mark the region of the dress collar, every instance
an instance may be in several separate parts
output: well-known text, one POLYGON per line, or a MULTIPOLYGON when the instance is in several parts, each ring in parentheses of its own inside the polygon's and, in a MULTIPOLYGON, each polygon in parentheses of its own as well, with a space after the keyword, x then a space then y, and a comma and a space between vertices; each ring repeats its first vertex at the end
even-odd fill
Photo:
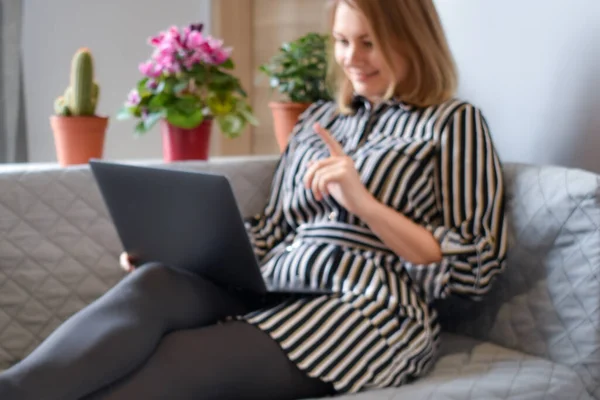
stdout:
MULTIPOLYGON (((393 99, 388 99, 378 104, 375 108, 376 110, 382 106, 395 106, 400 108, 405 111, 411 111, 415 109, 415 106, 404 102, 395 98, 391 98, 393 99)), ((354 94, 351 102, 352 106, 356 111, 363 107, 369 111, 373 108, 370 102, 362 95, 354 94)))

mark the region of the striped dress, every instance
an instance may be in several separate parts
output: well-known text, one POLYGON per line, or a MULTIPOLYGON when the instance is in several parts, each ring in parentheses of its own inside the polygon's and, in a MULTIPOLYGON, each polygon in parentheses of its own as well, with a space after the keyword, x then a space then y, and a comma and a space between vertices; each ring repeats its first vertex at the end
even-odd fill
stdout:
POLYGON ((302 115, 278 164, 273 178, 271 195, 263 213, 248 219, 246 225, 264 274, 281 282, 300 280, 310 286, 333 288, 334 295, 288 298, 240 317, 270 335, 298 367, 310 376, 332 383, 338 392, 348 393, 400 385, 424 375, 434 363, 440 330, 432 304, 433 300, 453 295, 479 298, 489 290, 492 278, 504 269, 507 237, 504 219, 503 182, 500 163, 481 112, 470 104, 457 100, 426 108, 418 108, 393 100, 373 106, 358 96, 353 103, 356 112, 351 115, 340 114, 334 102, 316 102, 302 115), (429 230, 440 243, 443 256, 442 262, 425 265, 411 264, 392 251, 355 215, 348 212, 329 196, 318 202, 302 182, 309 161, 329 157, 327 147, 311 128, 317 121, 327 128, 352 158, 364 184, 377 199, 429 230))

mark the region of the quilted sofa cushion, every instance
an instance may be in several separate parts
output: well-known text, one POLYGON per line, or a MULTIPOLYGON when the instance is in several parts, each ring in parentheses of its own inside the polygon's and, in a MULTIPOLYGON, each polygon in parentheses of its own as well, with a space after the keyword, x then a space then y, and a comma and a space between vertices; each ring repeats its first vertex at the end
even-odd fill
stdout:
MULTIPOLYGON (((117 261, 121 246, 88 166, 60 168, 53 164, 0 166, 0 370, 9 366, 26 356, 62 322, 105 292, 124 276, 117 261)), ((193 161, 164 165, 159 162, 137 162, 133 164, 157 165, 168 168, 197 170, 224 174, 230 179, 241 209, 245 215, 253 215, 264 206, 275 164, 271 157, 254 157, 250 160, 241 158, 214 159, 209 162, 193 161)))
POLYGON ((500 345, 549 359, 572 368, 580 377, 595 398, 600 400, 600 237, 599 176, 585 171, 552 166, 543 167, 508 163, 504 169, 507 185, 507 208, 510 224, 510 246, 506 271, 495 284, 493 289, 482 303, 460 303, 455 300, 440 304, 446 330, 494 342, 500 345))
POLYGON ((519 399, 536 400, 590 400, 591 398, 577 374, 568 368, 550 361, 488 343, 450 334, 443 334, 442 341, 441 357, 430 374, 425 378, 399 388, 365 392, 357 395, 339 396, 335 400, 478 400, 482 399, 489 400, 519 399))

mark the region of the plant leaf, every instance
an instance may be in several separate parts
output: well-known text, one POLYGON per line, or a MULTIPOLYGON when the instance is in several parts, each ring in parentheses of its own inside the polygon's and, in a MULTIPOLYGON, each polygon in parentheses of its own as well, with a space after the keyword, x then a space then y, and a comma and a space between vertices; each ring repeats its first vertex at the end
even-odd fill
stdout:
POLYGON ((161 120, 165 115, 164 111, 161 111, 157 112, 148 114, 146 118, 145 117, 143 121, 144 129, 147 131, 151 130, 159 120, 161 120))
POLYGON ((235 68, 235 66, 232 59, 231 58, 227 60, 222 64, 220 66, 225 69, 229 69, 230 70, 235 68))
POLYGON ((146 133, 147 131, 145 127, 144 120, 143 122, 142 120, 138 122, 135 127, 134 132, 136 136, 139 136, 146 133))
POLYGON ((132 113, 130 112, 128 107, 122 107, 119 111, 116 116, 117 120, 126 120, 132 117, 132 113))
POLYGON ((183 114, 177 110, 173 109, 168 111, 168 113, 166 118, 168 122, 175 126, 187 129, 192 129, 199 125, 204 119, 204 115, 202 110, 197 109, 194 113, 190 114, 183 114))
POLYGON ((173 92, 178 95, 182 92, 187 89, 189 85, 188 82, 177 82, 173 87, 173 92))
POLYGON ((240 110, 239 111, 240 115, 249 123, 255 126, 257 126, 259 125, 259 121, 258 120, 251 111, 243 109, 242 109, 240 110))
POLYGON ((163 108, 168 101, 170 100, 171 96, 168 94, 163 92, 156 95, 151 98, 148 104, 151 109, 156 109, 163 108))
POLYGON ((149 80, 148 76, 140 80, 137 85, 137 89, 140 96, 143 97, 151 94, 151 93, 147 86, 147 83, 149 80))
POLYGON ((225 95, 221 96, 216 95, 210 96, 207 100, 207 104, 210 109, 212 114, 216 116, 223 115, 230 113, 234 108, 235 104, 235 100, 233 97, 225 95))
POLYGON ((233 138, 239 135, 244 128, 244 123, 243 119, 239 116, 234 114, 228 114, 228 115, 216 117, 219 124, 220 130, 229 137, 233 138))

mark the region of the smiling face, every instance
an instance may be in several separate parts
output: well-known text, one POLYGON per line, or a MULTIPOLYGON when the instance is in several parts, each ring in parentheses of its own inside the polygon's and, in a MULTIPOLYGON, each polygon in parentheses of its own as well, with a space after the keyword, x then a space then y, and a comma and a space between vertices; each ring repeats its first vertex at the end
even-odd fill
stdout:
POLYGON ((388 56, 393 66, 393 71, 388 68, 383 52, 376 44, 368 22, 364 15, 344 2, 340 2, 335 11, 332 33, 335 43, 334 50, 335 60, 351 83, 355 92, 363 96, 373 103, 379 102, 384 96, 390 85, 401 83, 406 78, 408 67, 405 58, 399 54, 389 54, 388 56))

